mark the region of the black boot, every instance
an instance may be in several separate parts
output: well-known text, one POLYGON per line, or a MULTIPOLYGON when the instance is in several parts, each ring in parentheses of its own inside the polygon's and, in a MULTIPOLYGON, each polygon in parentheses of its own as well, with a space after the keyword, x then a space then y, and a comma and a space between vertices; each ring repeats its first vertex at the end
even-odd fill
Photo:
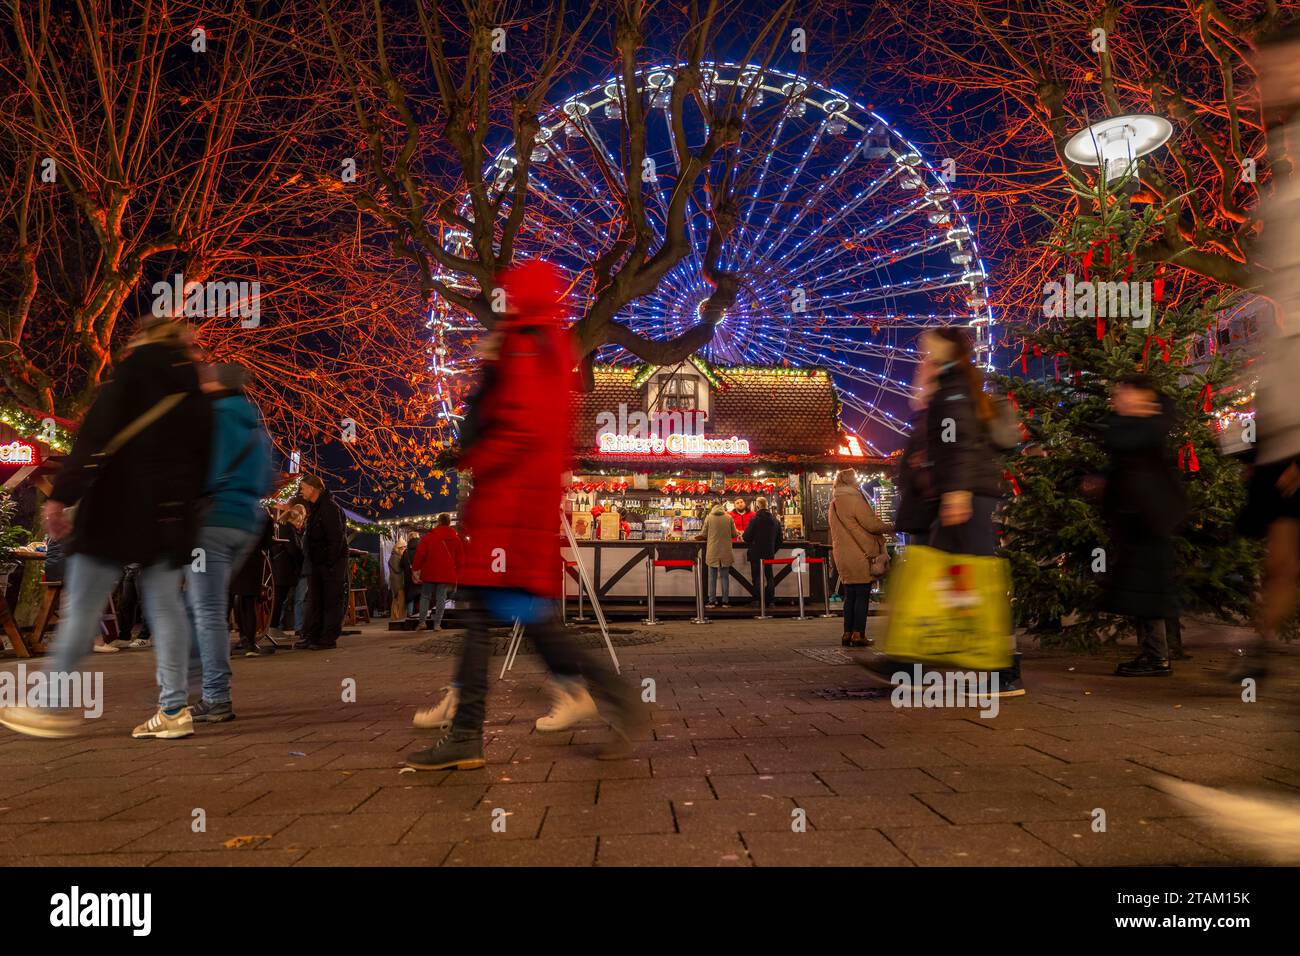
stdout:
POLYGON ((481 733, 453 730, 428 749, 409 754, 405 761, 405 766, 418 770, 443 770, 447 769, 466 770, 480 769, 485 765, 481 733))
POLYGON ((1013 658, 1011 666, 996 672, 998 677, 996 696, 1000 698, 1024 696, 1025 692, 1021 677, 1021 653, 1013 652, 1013 658))
POLYGON ((1144 655, 1140 655, 1132 660, 1123 662, 1118 665, 1115 672, 1117 676, 1136 677, 1148 677, 1169 676, 1173 673, 1169 660, 1144 655))

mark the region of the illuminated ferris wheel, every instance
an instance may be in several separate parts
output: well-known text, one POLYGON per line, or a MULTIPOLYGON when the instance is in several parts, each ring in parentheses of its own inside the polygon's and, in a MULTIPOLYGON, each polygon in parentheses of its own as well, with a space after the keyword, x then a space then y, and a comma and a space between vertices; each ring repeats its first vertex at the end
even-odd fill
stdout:
MULTIPOLYGON (((647 338, 671 339, 699 321, 701 306, 714 290, 705 268, 715 195, 729 187, 736 222, 721 250, 717 266, 737 277, 737 295, 701 356, 719 364, 825 368, 833 374, 843 406, 842 422, 877 452, 889 452, 901 442, 920 331, 929 326, 967 324, 985 363, 992 347, 992 318, 985 272, 973 232, 949 186, 952 168, 936 167, 880 116, 843 94, 778 70, 716 62, 703 67, 702 95, 711 103, 725 96, 743 105, 742 133, 699 179, 686 209, 686 230, 691 252, 666 274, 653 293, 631 303, 617 318, 647 338)), ((539 256, 571 271, 578 300, 591 285, 579 275, 612 243, 622 215, 616 191, 604 187, 608 176, 621 176, 622 117, 628 94, 615 79, 558 103, 541 116, 542 127, 528 165, 532 192, 515 258, 539 256)), ((671 189, 679 178, 669 108, 674 73, 668 66, 639 72, 637 93, 646 106, 647 148, 642 180, 650 223, 662 240, 671 189)), ((498 189, 506 188, 517 162, 512 148, 505 148, 487 168, 498 189)), ((688 97, 687 131, 692 145, 705 141, 708 120, 688 97)), ((602 362, 637 363, 636 356, 611 347, 600 352, 602 362)), ((467 234, 450 233, 448 245, 452 252, 469 255, 467 234)))

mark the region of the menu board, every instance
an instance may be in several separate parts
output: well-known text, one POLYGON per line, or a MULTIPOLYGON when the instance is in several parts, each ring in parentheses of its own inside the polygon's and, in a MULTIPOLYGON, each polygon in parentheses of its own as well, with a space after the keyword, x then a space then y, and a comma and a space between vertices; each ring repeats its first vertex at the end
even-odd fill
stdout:
POLYGON ((593 536, 593 517, 590 511, 575 511, 572 516, 572 522, 574 535, 576 539, 591 540, 593 536))
POLYGON ((598 519, 600 541, 607 541, 618 540, 620 536, 620 524, 621 516, 616 512, 611 512, 602 513, 598 519))

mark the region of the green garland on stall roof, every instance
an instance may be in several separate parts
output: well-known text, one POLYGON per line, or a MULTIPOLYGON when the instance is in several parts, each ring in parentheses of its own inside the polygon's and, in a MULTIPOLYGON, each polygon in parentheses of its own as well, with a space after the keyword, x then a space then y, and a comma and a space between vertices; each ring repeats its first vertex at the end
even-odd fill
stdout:
POLYGON ((20 433, 29 436, 30 440, 42 443, 61 454, 67 454, 71 449, 75 435, 56 421, 53 422, 54 437, 48 441, 40 436, 46 430, 42 419, 10 403, 0 403, 0 421, 10 426, 20 433))

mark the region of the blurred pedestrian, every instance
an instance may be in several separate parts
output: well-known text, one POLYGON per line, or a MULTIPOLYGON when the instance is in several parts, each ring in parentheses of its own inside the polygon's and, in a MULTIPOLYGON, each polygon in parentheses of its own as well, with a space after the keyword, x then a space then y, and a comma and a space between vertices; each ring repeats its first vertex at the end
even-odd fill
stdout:
POLYGON ((733 541, 737 534, 736 525, 721 503, 716 503, 712 507, 708 516, 704 519, 702 532, 696 539, 705 542, 704 553, 704 563, 708 570, 708 607, 729 606, 729 585, 731 570, 735 563, 733 541))
POLYGON ((1105 423, 1103 446, 1110 456, 1103 494, 1102 508, 1109 534, 1104 581, 1106 610, 1131 619, 1138 633, 1138 656, 1117 666, 1117 675, 1137 677, 1166 676, 1171 673, 1165 620, 1176 614, 1174 531, 1186 514, 1186 495, 1168 442, 1176 421, 1172 403, 1148 376, 1134 373, 1119 380, 1112 389, 1112 411, 1105 423))
POLYGON ((892 532, 892 528, 878 517, 871 503, 859 486, 857 474, 853 469, 844 469, 836 474, 828 516, 828 521, 834 562, 844 594, 844 612, 842 646, 864 647, 873 642, 866 634, 866 628, 871 590, 875 582, 884 576, 887 566, 887 551, 883 535, 892 532))
MULTIPOLYGON (((224 722, 235 718, 231 690, 229 599, 231 580, 257 546, 268 519, 260 501, 273 484, 270 441, 263 430, 257 410, 244 394, 245 374, 240 366, 225 364, 203 368, 203 388, 211 403, 214 424, 211 460, 207 488, 209 504, 198 540, 200 555, 185 567, 186 603, 193 625, 194 647, 190 662, 191 678, 202 684, 199 699, 190 709, 194 722, 224 722)), ((246 643, 255 643, 255 634, 243 636, 246 643)), ((255 572, 260 589, 260 558, 255 572)))
MULTIPOLYGON (((1229 678, 1235 682, 1267 674, 1267 651, 1276 646, 1280 630, 1295 612, 1300 571, 1300 218, 1300 178, 1290 165, 1276 164, 1273 194, 1261 206, 1260 281, 1275 310, 1272 320, 1262 322, 1260 341, 1251 369, 1255 376, 1255 453, 1249 476, 1247 503, 1241 519, 1241 531, 1265 542, 1263 586, 1255 616, 1257 636, 1230 670, 1229 678)), ((1294 26, 1261 46, 1257 67, 1265 114, 1274 148, 1282 152, 1282 144, 1300 142, 1300 38, 1294 26)))
POLYGON ((928 543, 930 531, 938 515, 938 504, 931 464, 926 457, 928 406, 935 386, 934 367, 931 363, 923 361, 918 364, 910 405, 912 412, 907 439, 899 459, 898 494, 894 525, 896 531, 906 534, 908 544, 924 545, 928 543))
POLYGON ((300 494, 311 506, 304 537, 304 552, 306 557, 308 581, 305 617, 301 639, 293 646, 298 649, 321 650, 335 648, 341 632, 346 602, 348 550, 345 515, 322 480, 314 475, 304 475, 300 483, 300 494))
MULTIPOLYGON (((991 433, 997 423, 997 410, 985 388, 984 375, 975 362, 971 340, 965 329, 949 326, 926 330, 920 338, 925 363, 931 367, 921 375, 930 398, 926 407, 925 455, 938 504, 938 516, 928 536, 928 545, 949 554, 988 557, 996 555, 997 545, 994 517, 1002 496, 1003 464, 991 433), (926 378, 933 377, 932 389, 926 378)), ((1019 653, 1014 650, 1014 634, 1007 634, 1013 664, 998 673, 998 696, 1023 696, 1019 653)))
POLYGON ((622 758, 631 752, 630 735, 645 721, 637 695, 603 659, 590 655, 557 626, 562 478, 571 468, 570 432, 577 357, 563 323, 563 284, 556 268, 535 260, 512 268, 500 280, 508 310, 484 346, 483 377, 463 421, 460 469, 472 473, 473 489, 460 518, 467 541, 461 586, 475 589, 466 613, 468 629, 457 673, 458 698, 449 733, 428 749, 408 755, 407 765, 419 770, 470 769, 484 766, 482 739, 487 691, 487 667, 492 648, 489 626, 519 619, 555 679, 553 711, 536 722, 537 730, 562 730, 597 714, 592 694, 603 704, 617 738, 601 756, 622 758))
POLYGON ((760 603, 760 586, 764 590, 766 606, 771 607, 775 600, 775 590, 773 566, 761 563, 774 558, 783 541, 783 532, 780 522, 769 511, 767 498, 760 496, 755 499, 753 516, 745 523, 742 538, 747 547, 747 554, 750 565, 754 604, 760 603))
POLYGON ((65 582, 49 673, 47 707, 0 707, 0 723, 18 732, 41 737, 65 737, 78 732, 82 718, 66 709, 71 702, 63 697, 83 656, 90 652, 106 604, 126 564, 140 563, 148 618, 154 629, 159 699, 157 715, 134 729, 133 736, 175 738, 193 734, 186 684, 191 629, 181 596, 182 568, 190 563, 201 523, 197 504, 203 496, 211 451, 212 411, 201 391, 190 344, 182 327, 168 318, 146 317, 88 411, 43 510, 44 526, 54 538, 68 538, 65 582))
POLYGON ((450 514, 439 514, 434 528, 420 539, 413 564, 420 578, 419 621, 426 630, 440 630, 448 596, 455 587, 463 560, 463 543, 456 531, 450 524, 450 514), (433 619, 429 618, 431 600, 433 604, 433 619))

